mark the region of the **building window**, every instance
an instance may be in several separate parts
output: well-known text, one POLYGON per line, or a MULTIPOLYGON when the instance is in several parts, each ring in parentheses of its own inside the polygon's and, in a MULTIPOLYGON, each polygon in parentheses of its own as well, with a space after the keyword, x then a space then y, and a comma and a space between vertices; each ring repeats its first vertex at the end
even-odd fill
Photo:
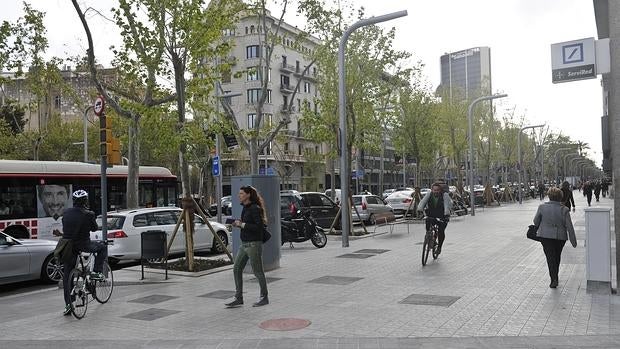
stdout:
POLYGON ((54 101, 54 106, 56 109, 60 109, 61 107, 61 96, 55 96, 54 101))
POLYGON ((319 146, 315 146, 315 154, 319 154, 319 146))
POLYGON ((222 32, 223 36, 235 36, 235 28, 225 28, 227 29, 223 29, 222 32))
POLYGON ((297 110, 298 112, 301 111, 301 100, 299 99, 297 99, 297 110))
POLYGON ((258 67, 249 67, 247 71, 247 81, 256 81, 260 79, 259 75, 259 71, 258 67))
POLYGON ((255 27, 256 26, 252 25, 250 27, 250 32, 252 35, 255 31, 255 27))
POLYGON ((296 72, 299 73, 300 71, 300 62, 298 61, 296 61, 296 72))
POLYGON ((247 103, 254 103, 258 102, 261 93, 261 89, 248 89, 247 92, 247 103))
POLYGON ((284 56, 283 54, 282 59, 282 64, 284 68, 287 64, 287 56, 284 56))
POLYGON ((247 25, 245 28, 245 34, 247 35, 249 31, 247 25))
POLYGON ((253 129, 255 126, 255 124, 257 116, 255 113, 252 113, 248 114, 248 129, 253 129))
POLYGON ((304 167, 302 166, 300 166, 300 176, 303 177, 304 177, 304 167))
POLYGON ((284 143, 284 153, 287 154, 289 153, 289 143, 287 142, 288 143, 284 143))
POLYGON ((298 155, 303 155, 303 145, 299 144, 298 147, 298 155))
POLYGON ((311 93, 311 86, 309 82, 304 82, 304 93, 311 93))
MULTIPOLYGON (((247 92, 247 103, 257 103, 259 100, 261 96, 262 89, 248 89, 247 92)), ((266 103, 271 103, 271 90, 267 89, 267 94, 266 103)))
MULTIPOLYGON (((225 102, 229 105, 231 106, 233 105, 232 101, 232 97, 224 97, 225 102)), ((232 94, 231 93, 232 91, 224 91, 224 95, 232 94)))
POLYGON ((259 45, 252 45, 246 47, 246 57, 247 59, 256 58, 260 57, 260 49, 259 45))

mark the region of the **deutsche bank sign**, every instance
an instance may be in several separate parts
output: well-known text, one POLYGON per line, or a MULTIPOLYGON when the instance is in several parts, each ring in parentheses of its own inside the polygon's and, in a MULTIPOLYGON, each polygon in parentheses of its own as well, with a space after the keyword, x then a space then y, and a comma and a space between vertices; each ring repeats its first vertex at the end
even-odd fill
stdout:
POLYGON ((552 71, 552 83, 558 83, 579 80, 596 78, 597 73, 596 68, 596 50, 594 37, 584 39, 559 43, 551 45, 552 71))

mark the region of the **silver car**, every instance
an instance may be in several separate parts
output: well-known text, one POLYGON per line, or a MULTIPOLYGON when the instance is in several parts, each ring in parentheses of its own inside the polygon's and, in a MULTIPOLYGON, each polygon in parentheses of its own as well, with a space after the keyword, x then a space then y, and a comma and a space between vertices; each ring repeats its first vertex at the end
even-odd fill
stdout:
POLYGON ((392 221, 395 219, 392 207, 384 203, 382 199, 374 195, 353 195, 352 197, 354 205, 357 210, 353 209, 352 212, 352 222, 360 221, 360 220, 365 222, 370 225, 374 225, 378 222, 380 223, 392 221))
POLYGON ((48 240, 36 239, 16 239, 0 232, 0 284, 4 284, 29 280, 40 279, 46 282, 59 282, 62 278, 62 266, 53 255, 57 242, 48 240))

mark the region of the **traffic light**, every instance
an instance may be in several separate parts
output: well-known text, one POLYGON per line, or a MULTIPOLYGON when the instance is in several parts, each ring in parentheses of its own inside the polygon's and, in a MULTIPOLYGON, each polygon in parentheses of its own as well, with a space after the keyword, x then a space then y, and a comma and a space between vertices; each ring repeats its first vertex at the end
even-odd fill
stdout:
POLYGON ((115 165, 121 164, 120 147, 120 140, 112 135, 112 120, 104 115, 100 115, 100 143, 101 157, 105 156, 107 161, 108 165, 115 165))

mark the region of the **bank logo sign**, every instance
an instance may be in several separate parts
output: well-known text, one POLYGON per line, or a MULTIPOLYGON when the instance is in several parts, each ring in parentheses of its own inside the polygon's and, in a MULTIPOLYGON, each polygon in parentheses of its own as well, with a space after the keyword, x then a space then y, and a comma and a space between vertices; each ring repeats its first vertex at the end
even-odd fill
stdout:
POLYGON ((594 37, 555 44, 551 44, 552 72, 552 82, 557 83, 596 78, 596 51, 594 37))

